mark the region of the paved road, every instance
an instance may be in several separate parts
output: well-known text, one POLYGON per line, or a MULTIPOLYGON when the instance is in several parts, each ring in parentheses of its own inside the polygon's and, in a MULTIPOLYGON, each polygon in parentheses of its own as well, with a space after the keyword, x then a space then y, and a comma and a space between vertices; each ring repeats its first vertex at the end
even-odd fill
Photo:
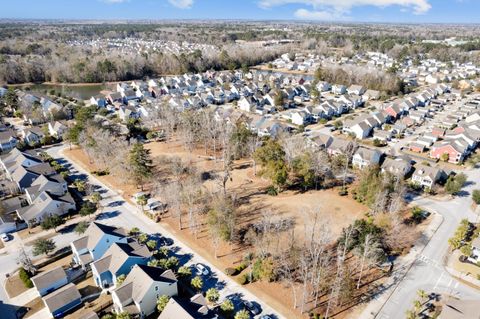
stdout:
POLYGON ((411 309, 418 290, 422 289, 428 292, 434 292, 440 294, 446 294, 465 299, 480 299, 480 291, 464 284, 458 281, 447 272, 444 267, 444 258, 448 249, 448 239, 452 236, 462 219, 466 218, 475 223, 478 217, 471 209, 471 199, 470 195, 473 189, 480 187, 477 183, 480 182, 480 169, 467 171, 468 178, 468 182, 461 195, 453 199, 442 201, 429 198, 414 199, 413 204, 435 211, 443 216, 444 220, 423 251, 414 262, 413 266, 380 311, 376 314, 370 314, 366 317, 382 319, 404 319, 406 310, 411 309))
MULTIPOLYGON (((98 219, 101 223, 122 227, 129 230, 133 227, 137 227, 142 231, 151 234, 155 234, 159 233, 164 236, 174 239, 175 244, 178 248, 176 254, 182 261, 186 261, 186 265, 201 263, 207 266, 213 274, 204 279, 205 288, 215 287, 219 289, 221 296, 221 300, 228 296, 233 296, 237 300, 247 300, 257 302, 263 310, 262 314, 268 314, 278 318, 284 318, 266 304, 258 299, 253 294, 230 278, 203 258, 197 254, 188 246, 177 239, 168 231, 143 215, 139 209, 125 201, 119 194, 102 183, 92 176, 88 176, 90 183, 100 186, 103 199, 101 203, 104 208, 98 219)), ((86 171, 76 164, 72 162, 68 162, 61 151, 66 147, 61 145, 50 148, 47 152, 56 159, 59 159, 70 168, 71 172, 82 176, 89 175, 86 171)))

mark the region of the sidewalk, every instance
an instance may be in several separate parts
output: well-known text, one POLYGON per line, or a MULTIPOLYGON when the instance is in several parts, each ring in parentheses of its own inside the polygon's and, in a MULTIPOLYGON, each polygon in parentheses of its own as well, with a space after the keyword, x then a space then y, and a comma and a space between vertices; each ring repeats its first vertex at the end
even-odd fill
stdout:
POLYGON ((371 319, 376 317, 376 316, 382 309, 385 304, 394 293, 398 286, 411 268, 419 255, 423 252, 424 248, 426 247, 437 230, 442 224, 444 219, 443 216, 435 212, 431 212, 434 217, 424 233, 428 240, 426 243, 422 243, 421 238, 406 256, 400 257, 394 267, 396 270, 383 286, 389 287, 381 292, 370 301, 367 306, 359 317, 361 319, 371 319))

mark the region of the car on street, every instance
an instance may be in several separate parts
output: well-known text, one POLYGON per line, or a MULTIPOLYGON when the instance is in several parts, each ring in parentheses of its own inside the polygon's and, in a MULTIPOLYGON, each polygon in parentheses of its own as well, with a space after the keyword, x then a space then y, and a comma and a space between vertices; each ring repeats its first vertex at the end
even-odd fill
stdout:
POLYGON ((243 303, 245 308, 254 315, 256 315, 260 314, 262 310, 261 309, 259 305, 257 303, 249 301, 246 301, 243 303))
POLYGON ((0 237, 3 242, 6 242, 10 241, 10 236, 6 233, 2 233, 1 235, 0 233, 0 237))
POLYGON ((195 268, 198 273, 202 275, 207 276, 211 273, 210 272, 206 266, 200 263, 196 263, 198 264, 195 264, 195 268))

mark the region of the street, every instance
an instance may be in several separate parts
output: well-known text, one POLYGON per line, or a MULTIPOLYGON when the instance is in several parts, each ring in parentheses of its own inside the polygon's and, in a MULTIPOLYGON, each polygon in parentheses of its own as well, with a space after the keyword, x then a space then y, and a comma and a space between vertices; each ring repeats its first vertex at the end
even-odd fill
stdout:
MULTIPOLYGON (((465 171, 468 177, 468 182, 459 196, 443 201, 427 198, 413 199, 412 204, 437 213, 443 217, 443 221, 424 249, 413 262, 411 269, 396 287, 393 292, 379 308, 372 312, 371 304, 362 315, 362 318, 395 319, 405 318, 405 312, 413 307, 413 301, 417 296, 417 290, 422 289, 428 293, 435 293, 453 296, 461 299, 480 300, 480 291, 462 283, 455 279, 444 268, 444 258, 448 250, 448 239, 452 236, 462 219, 466 218, 472 222, 476 222, 478 217, 471 209, 471 192, 480 186, 476 182, 480 180, 480 169, 465 171)), ((375 299, 372 304, 376 303, 375 299)))

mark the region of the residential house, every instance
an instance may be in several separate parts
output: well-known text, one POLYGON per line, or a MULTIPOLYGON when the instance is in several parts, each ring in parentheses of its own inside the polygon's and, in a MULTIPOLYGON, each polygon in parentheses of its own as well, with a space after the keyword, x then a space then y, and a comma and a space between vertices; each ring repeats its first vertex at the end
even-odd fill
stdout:
POLYGON ((404 159, 400 157, 394 159, 390 158, 386 158, 382 164, 381 167, 382 172, 388 172, 396 176, 404 177, 410 172, 412 168, 411 161, 408 159, 404 159))
POLYGON ((8 130, 6 131, 0 132, 0 152, 5 153, 15 148, 18 143, 18 139, 15 132, 12 130, 8 130))
POLYGON ((17 210, 17 214, 19 218, 28 224, 33 225, 42 221, 44 217, 53 215, 57 215, 62 216, 76 209, 76 205, 75 202, 69 193, 62 196, 57 196, 48 192, 49 191, 44 191, 36 197, 30 205, 17 210))
POLYGON ((95 284, 102 288, 108 288, 116 284, 116 279, 121 275, 128 275, 132 267, 135 265, 141 264, 146 265, 151 258, 151 254, 146 246, 140 244, 134 240, 128 240, 127 243, 114 242, 101 258, 91 263, 92 274, 93 274, 95 284))
POLYGON ((44 139, 45 138, 45 134, 41 128, 39 127, 33 126, 35 127, 25 128, 21 131, 21 136, 24 142, 32 146, 35 145, 40 144, 43 138, 44 139))
POLYGON ((68 129, 66 125, 58 121, 53 122, 55 123, 50 122, 49 124, 48 122, 48 128, 49 134, 57 139, 62 139, 67 130, 68 129))
POLYGON ((380 161, 382 154, 381 152, 363 147, 359 147, 355 153, 352 158, 352 165, 357 168, 362 169, 369 166, 378 165, 380 161))
POLYGON ((44 296, 50 293, 63 286, 68 284, 68 279, 66 273, 60 265, 50 270, 43 272, 34 276, 30 278, 35 288, 38 292, 40 296, 44 296))
POLYGON ((430 151, 429 155, 431 158, 440 159, 446 158, 448 162, 457 164, 463 162, 464 158, 468 153, 468 144, 462 142, 458 140, 451 141, 441 141, 433 144, 430 151))
POLYGON ((159 319, 195 319, 200 318, 207 315, 209 311, 207 302, 205 298, 202 294, 198 294, 192 297, 191 297, 189 301, 180 300, 174 297, 170 299, 167 305, 158 318, 159 319))
POLYGON ((350 127, 350 131, 359 139, 364 139, 369 136, 372 130, 372 127, 371 127, 366 123, 362 121, 350 127))
POLYGON ((165 295, 172 297, 178 295, 177 283, 177 279, 174 273, 170 270, 163 271, 159 268, 142 265, 134 265, 132 269, 122 284, 112 291, 112 296, 115 312, 120 313, 127 312, 133 315, 139 315, 141 319, 148 316, 156 311, 157 301, 160 296, 165 295))
POLYGON ((380 97, 380 92, 375 90, 368 90, 362 95, 362 99, 365 101, 374 100, 378 100, 380 97))
POLYGON ((82 304, 82 298, 77 288, 73 283, 69 283, 61 288, 43 297, 44 304, 51 315, 55 318, 60 318, 65 316, 65 314, 82 304))
POLYGON ((415 165, 415 170, 412 176, 412 182, 423 187, 431 188, 441 179, 443 175, 443 171, 437 168, 428 166, 420 164, 415 165))
POLYGON ((332 93, 339 95, 345 94, 347 91, 347 87, 344 85, 340 85, 336 84, 332 86, 332 93))
POLYGON ((72 249, 73 260, 76 264, 80 265, 85 269, 93 261, 99 260, 113 244, 118 242, 127 243, 128 240, 127 233, 124 229, 106 225, 95 222, 91 222, 85 233, 87 235, 73 241, 70 245, 72 249))
POLYGON ((351 85, 347 90, 348 94, 354 94, 360 96, 364 94, 366 90, 363 86, 357 85, 351 85))

